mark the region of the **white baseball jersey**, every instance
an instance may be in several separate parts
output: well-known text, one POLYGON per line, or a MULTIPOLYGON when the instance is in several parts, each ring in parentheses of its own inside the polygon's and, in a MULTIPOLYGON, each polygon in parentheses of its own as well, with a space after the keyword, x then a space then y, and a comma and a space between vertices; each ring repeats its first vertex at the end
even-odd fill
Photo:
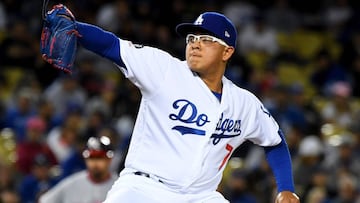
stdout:
POLYGON ((114 183, 118 176, 114 174, 106 181, 101 183, 95 183, 91 181, 89 177, 88 172, 84 170, 71 175, 60 182, 47 192, 41 196, 39 202, 42 203, 99 203, 104 201, 108 190, 110 189, 113 183, 114 183))
POLYGON ((125 171, 140 171, 155 175, 169 187, 182 193, 196 193, 204 191, 212 191, 216 190, 221 179, 224 167, 233 151, 246 140, 262 146, 274 146, 282 141, 278 133, 279 127, 260 101, 252 93, 238 87, 224 76, 222 80, 223 85, 221 102, 218 100, 198 75, 190 70, 186 62, 173 57, 167 53, 158 49, 145 46, 134 45, 128 41, 120 39, 121 57, 126 67, 119 67, 125 76, 139 88, 142 94, 142 98, 125 165, 125 171))

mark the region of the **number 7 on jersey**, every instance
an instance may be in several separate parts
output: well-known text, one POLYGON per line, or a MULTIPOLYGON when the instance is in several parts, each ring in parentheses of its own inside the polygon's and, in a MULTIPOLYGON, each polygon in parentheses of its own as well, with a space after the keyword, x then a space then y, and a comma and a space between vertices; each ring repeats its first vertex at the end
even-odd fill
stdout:
POLYGON ((233 149, 233 148, 234 147, 229 144, 227 144, 225 148, 228 152, 225 156, 219 168, 219 170, 222 168, 230 156, 233 149))

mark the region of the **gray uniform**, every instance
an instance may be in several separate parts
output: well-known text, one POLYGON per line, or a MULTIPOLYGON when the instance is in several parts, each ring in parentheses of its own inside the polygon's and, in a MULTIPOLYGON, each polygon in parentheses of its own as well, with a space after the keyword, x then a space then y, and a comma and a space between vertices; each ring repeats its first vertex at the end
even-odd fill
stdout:
POLYGON ((104 201, 108 190, 109 190, 114 182, 117 178, 117 175, 113 174, 109 180, 105 182, 100 183, 96 183, 91 180, 88 175, 88 171, 81 171, 70 176, 59 183, 43 195, 42 195, 40 199, 40 203, 100 203, 104 201))

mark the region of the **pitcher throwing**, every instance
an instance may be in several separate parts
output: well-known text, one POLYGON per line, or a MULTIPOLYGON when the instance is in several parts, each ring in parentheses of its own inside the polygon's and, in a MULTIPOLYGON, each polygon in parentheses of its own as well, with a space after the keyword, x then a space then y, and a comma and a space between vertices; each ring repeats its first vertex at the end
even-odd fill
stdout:
MULTIPOLYGON (((275 202, 298 203, 299 199, 294 192, 291 161, 287 145, 279 126, 257 97, 248 91, 237 86, 224 76, 226 65, 235 51, 237 32, 232 22, 222 14, 214 12, 204 12, 192 23, 183 23, 176 27, 177 33, 186 39, 186 61, 180 60, 161 50, 146 46, 136 45, 96 26, 69 19, 75 21, 79 45, 114 62, 123 74, 141 91, 142 97, 125 164, 125 168, 108 193, 105 203, 216 203, 229 202, 216 190, 221 180, 224 168, 234 150, 247 140, 263 147, 269 164, 276 179, 278 194, 275 202)), ((52 16, 48 19, 67 18, 52 11, 47 14, 52 16)), ((54 9, 62 9, 58 4, 54 9)))

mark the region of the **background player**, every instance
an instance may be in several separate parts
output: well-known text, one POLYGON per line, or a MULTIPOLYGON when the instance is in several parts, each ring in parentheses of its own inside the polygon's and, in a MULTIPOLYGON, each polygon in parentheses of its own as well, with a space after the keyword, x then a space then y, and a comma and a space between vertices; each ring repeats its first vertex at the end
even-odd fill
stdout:
POLYGON ((107 192, 117 178, 117 175, 110 173, 110 166, 113 156, 113 151, 109 137, 101 136, 103 137, 93 137, 89 138, 86 148, 83 152, 83 156, 85 160, 87 169, 67 177, 47 192, 40 197, 40 202, 46 203, 50 202, 55 203, 96 203, 104 201, 107 192))
POLYGON ((186 37, 186 61, 182 61, 158 49, 140 45, 134 45, 129 41, 120 39, 113 34, 93 25, 77 22, 77 28, 80 35, 79 41, 82 46, 96 53, 113 61, 118 66, 125 76, 139 88, 142 94, 142 98, 124 169, 108 194, 105 202, 145 202, 150 203, 173 202, 217 202, 227 202, 220 193, 216 192, 216 188, 221 180, 224 167, 233 151, 247 140, 264 147, 268 161, 274 173, 277 183, 279 193, 276 202, 300 202, 294 192, 290 157, 284 137, 277 124, 259 100, 251 93, 236 86, 224 76, 226 65, 234 52, 237 34, 234 26, 230 20, 221 14, 213 12, 202 13, 193 23, 180 24, 176 29, 179 34, 186 37))

